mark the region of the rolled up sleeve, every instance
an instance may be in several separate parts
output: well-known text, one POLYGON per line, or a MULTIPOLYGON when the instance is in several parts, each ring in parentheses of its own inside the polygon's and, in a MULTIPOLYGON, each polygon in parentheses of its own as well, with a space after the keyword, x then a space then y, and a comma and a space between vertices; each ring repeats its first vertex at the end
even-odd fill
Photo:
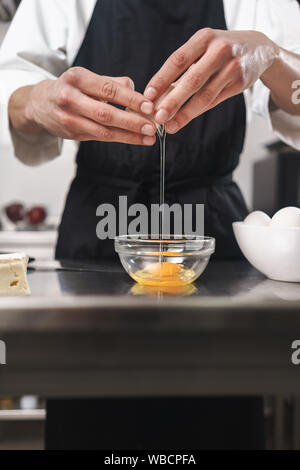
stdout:
POLYGON ((9 124, 8 107, 8 103, 11 96, 15 91, 21 87, 36 84, 45 79, 45 75, 22 71, 4 70, 0 70, 0 98, 1 114, 0 141, 2 145, 13 145, 15 156, 25 164, 30 165, 38 165, 48 161, 60 155, 62 143, 60 139, 46 132, 38 136, 24 135, 18 132, 9 124))
POLYGON ((82 41, 95 4, 95 0, 53 0, 49 1, 41 0, 23 0, 8 31, 0 50, 0 138, 2 144, 12 145, 17 158, 27 165, 38 165, 61 155, 62 140, 46 131, 40 136, 23 135, 10 126, 8 112, 8 105, 11 95, 19 88, 30 85, 34 85, 46 79, 56 79, 71 66, 82 41))
MULTIPOLYGON (((292 52, 300 53, 300 7, 297 0, 261 0, 258 2, 257 21, 255 29, 262 31, 280 46, 292 52)), ((259 80, 253 88, 252 103, 252 110, 265 118, 271 128, 277 135, 282 140, 296 149, 300 150, 300 116, 295 116, 279 109, 273 109, 271 105, 271 91, 259 80)), ((294 91, 291 87, 290 94, 292 100, 292 95, 294 91)))

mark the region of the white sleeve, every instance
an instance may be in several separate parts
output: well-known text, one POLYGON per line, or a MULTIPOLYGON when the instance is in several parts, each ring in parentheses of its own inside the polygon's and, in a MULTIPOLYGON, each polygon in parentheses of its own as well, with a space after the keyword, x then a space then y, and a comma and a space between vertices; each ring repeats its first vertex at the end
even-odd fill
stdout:
MULTIPOLYGON (((290 51, 300 54, 300 7, 297 0, 258 0, 257 4, 256 21, 255 29, 263 32, 280 46, 290 51)), ((277 134, 279 138, 296 149, 300 150, 300 117, 291 115, 281 109, 270 111, 270 90, 259 80, 255 85, 253 91, 252 107, 253 111, 263 116, 269 124, 270 128, 277 134)), ((289 92, 292 100, 292 95, 295 90, 291 89, 289 92)))
POLYGON ((0 143, 12 143, 17 157, 26 164, 36 165, 56 157, 61 154, 61 139, 46 132, 39 137, 23 135, 10 128, 8 116, 8 103, 12 93, 22 86, 33 85, 45 79, 55 79, 71 66, 82 42, 95 5, 95 0, 23 0, 8 31, 0 50, 0 143))
MULTIPOLYGON (((297 0, 223 0, 227 26, 229 30, 254 30, 262 32, 275 42, 280 46, 290 51, 300 54, 300 7, 297 0)), ((291 115, 281 110, 270 110, 270 90, 258 79, 252 90, 252 94, 248 89, 245 94, 247 98, 248 109, 248 116, 250 116, 252 111, 262 115, 269 124, 270 128, 278 135, 278 137, 290 145, 300 150, 300 117, 291 115)), ((291 89, 290 94, 292 95, 295 90, 291 89)))

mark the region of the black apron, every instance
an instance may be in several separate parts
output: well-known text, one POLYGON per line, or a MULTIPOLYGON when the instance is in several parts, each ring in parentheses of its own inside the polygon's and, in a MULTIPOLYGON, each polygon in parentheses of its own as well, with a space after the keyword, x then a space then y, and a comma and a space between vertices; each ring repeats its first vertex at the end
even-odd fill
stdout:
MULTIPOLYGON (((98 2, 85 38, 74 64, 89 69, 98 74, 110 76, 128 76, 134 80, 137 91, 143 92, 150 79, 174 51, 200 29, 206 27, 225 30, 226 26, 222 0, 103 0, 98 2)), ((166 176, 166 203, 205 204, 205 234, 217 238, 217 256, 224 258, 239 257, 240 253, 233 236, 232 223, 246 217, 247 209, 239 189, 232 180, 232 172, 237 166, 244 142, 246 115, 244 98, 242 94, 228 100, 193 121, 177 134, 167 137, 166 176)), ((96 226, 100 219, 96 217, 96 208, 103 203, 112 203, 117 209, 119 195, 128 196, 128 204, 141 203, 148 205, 159 202, 159 143, 154 147, 144 147, 94 141, 81 143, 77 159, 78 171, 68 196, 61 226, 57 249, 57 258, 67 258, 96 259, 114 256, 113 240, 99 241, 96 235, 96 226)))
MULTIPOLYGON (((176 399, 161 398, 49 401, 47 407, 47 434, 46 445, 48 449, 185 449, 257 449, 263 447, 263 403, 261 399, 249 398, 212 398, 202 399, 181 397, 176 399)), ((102 0, 97 2, 89 28, 74 65, 85 67, 101 75, 132 77, 138 91, 143 92, 147 83, 172 52, 186 41, 198 30, 204 27, 226 29, 222 0, 102 0)), ((245 218, 247 210, 239 189, 232 181, 232 172, 236 168, 243 145, 245 130, 245 104, 242 94, 225 102, 194 121, 176 135, 167 137, 166 188, 166 203, 205 203, 206 234, 217 237, 218 257, 234 257, 240 256, 232 232, 231 222, 245 218)), ((96 238, 96 207, 103 202, 117 205, 119 195, 128 195, 128 203, 143 203, 147 205, 159 202, 159 161, 158 144, 153 148, 97 142, 87 142, 80 145, 77 161, 78 171, 69 193, 61 226, 56 257, 94 259, 114 256, 113 241, 101 242, 96 238)))

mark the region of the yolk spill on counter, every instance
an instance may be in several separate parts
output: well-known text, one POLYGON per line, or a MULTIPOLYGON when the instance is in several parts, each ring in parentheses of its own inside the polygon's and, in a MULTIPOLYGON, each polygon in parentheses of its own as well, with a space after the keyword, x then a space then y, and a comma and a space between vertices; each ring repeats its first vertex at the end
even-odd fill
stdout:
POLYGON ((130 292, 132 295, 139 296, 139 295, 144 296, 156 297, 159 295, 163 295, 169 297, 176 296, 191 296, 197 292, 197 288, 192 284, 185 284, 178 286, 163 286, 159 285, 157 286, 153 286, 143 285, 137 282, 132 288, 130 292))

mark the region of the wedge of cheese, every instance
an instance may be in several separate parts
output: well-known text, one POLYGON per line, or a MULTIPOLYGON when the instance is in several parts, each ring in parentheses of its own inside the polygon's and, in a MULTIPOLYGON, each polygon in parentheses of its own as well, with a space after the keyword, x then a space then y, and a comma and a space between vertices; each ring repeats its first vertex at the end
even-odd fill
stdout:
POLYGON ((27 280, 27 274, 28 256, 24 254, 20 253, 21 254, 15 253, 14 254, 0 255, 0 295, 30 295, 30 289, 27 280))

